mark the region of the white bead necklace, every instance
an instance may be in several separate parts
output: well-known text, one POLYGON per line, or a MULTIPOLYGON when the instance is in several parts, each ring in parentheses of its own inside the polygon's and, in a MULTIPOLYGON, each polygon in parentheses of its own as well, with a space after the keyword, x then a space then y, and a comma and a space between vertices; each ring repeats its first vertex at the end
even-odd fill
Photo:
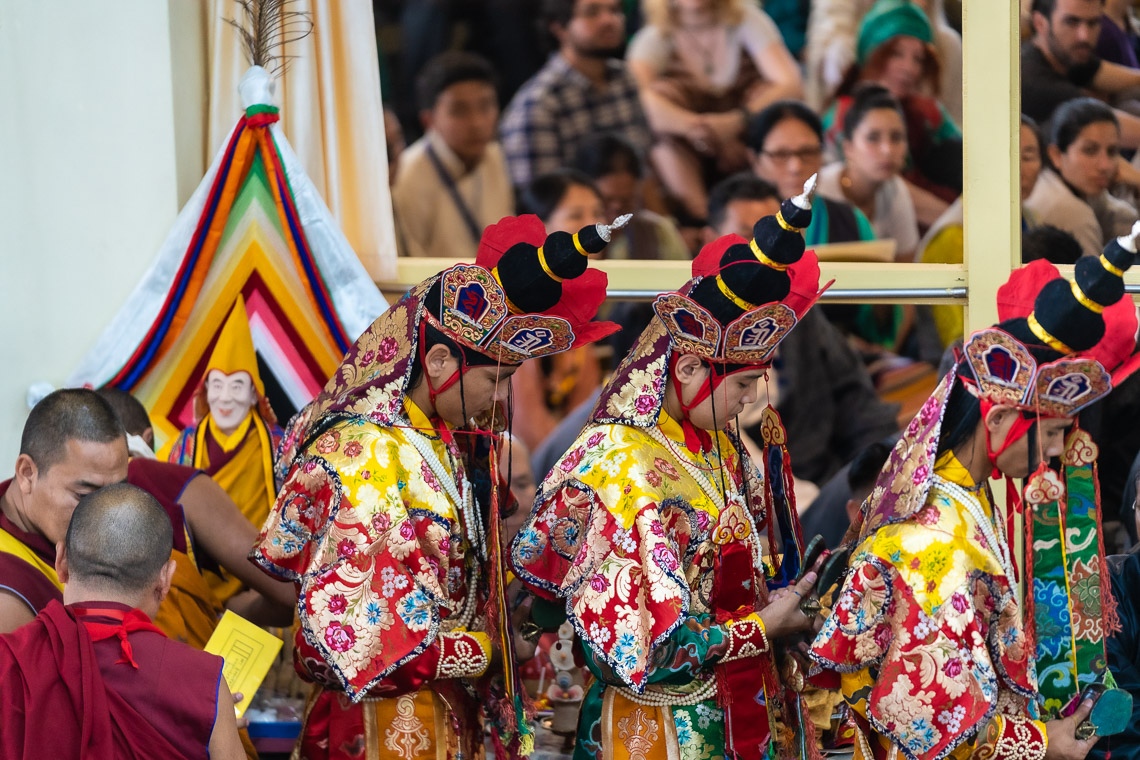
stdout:
POLYGON ((458 616, 448 618, 441 622, 441 629, 446 632, 461 629, 469 629, 474 618, 476 605, 475 574, 469 574, 463 607, 458 616))
POLYGON ((974 519, 984 536, 991 552, 997 557, 1008 579, 1012 582, 1014 576, 1008 544, 999 541, 992 523, 980 501, 975 495, 961 485, 947 480, 935 474, 932 479, 933 486, 948 496, 954 497, 964 506, 974 519))
POLYGON ((651 436, 662 445, 699 486, 701 490, 717 507, 719 511, 724 511, 726 502, 725 495, 716 487, 710 476, 673 448, 672 443, 657 426, 647 429, 651 436))
MULTIPOLYGON (((648 429, 649 434, 669 452, 671 456, 690 476, 697 484, 701 490, 718 509, 718 514, 725 511, 727 502, 727 495, 717 488, 711 476, 703 471, 673 447, 673 443, 657 426, 648 429)), ((749 543, 753 556, 753 565, 760 578, 765 576, 762 550, 760 546, 757 527, 751 511, 742 505, 741 511, 747 516, 753 540, 749 543)), ((734 492, 733 496, 743 500, 743 496, 734 492)))
POLYGON ((487 549, 483 534, 483 527, 475 509, 471 486, 464 473, 458 472, 460 484, 456 484, 455 477, 445 467, 432 446, 429 438, 415 428, 408 426, 409 439, 422 457, 460 513, 461 520, 468 543, 475 549, 482 562, 487 562, 487 549))
POLYGON ((647 689, 644 693, 640 694, 626 687, 615 687, 622 696, 637 704, 648 706, 669 706, 692 705, 715 698, 717 691, 717 683, 714 677, 704 682, 700 688, 689 694, 674 695, 664 691, 647 689))

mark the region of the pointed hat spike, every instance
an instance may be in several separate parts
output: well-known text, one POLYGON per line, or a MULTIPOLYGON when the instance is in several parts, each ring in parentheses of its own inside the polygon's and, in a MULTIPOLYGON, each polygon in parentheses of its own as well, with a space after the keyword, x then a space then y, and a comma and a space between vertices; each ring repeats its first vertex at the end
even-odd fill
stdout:
POLYGON ((632 214, 625 214, 618 217, 610 224, 600 224, 596 225, 598 235, 607 243, 611 241, 612 231, 624 228, 632 218, 632 214))
POLYGON ((1134 254, 1137 253, 1137 240, 1140 235, 1140 219, 1132 227, 1131 231, 1127 235, 1121 236, 1117 239, 1118 244, 1127 251, 1134 254))
POLYGON ((817 174, 813 173, 804 184, 802 193, 791 199, 793 204, 801 209, 808 210, 812 210, 812 201, 816 192, 817 178, 817 174))

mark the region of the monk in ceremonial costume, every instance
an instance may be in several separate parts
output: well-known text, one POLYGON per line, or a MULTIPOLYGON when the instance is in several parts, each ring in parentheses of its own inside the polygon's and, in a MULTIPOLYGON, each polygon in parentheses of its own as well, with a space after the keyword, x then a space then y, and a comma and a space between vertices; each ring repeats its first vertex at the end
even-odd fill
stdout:
POLYGON ((771 434, 766 479, 745 451, 730 421, 756 397, 757 385, 779 344, 819 296, 819 270, 800 233, 811 221, 811 193, 783 202, 778 213, 755 223, 752 241, 731 234, 706 245, 693 264, 693 280, 654 302, 655 317, 603 391, 591 419, 574 444, 542 482, 532 514, 512 544, 511 562, 518 577, 542 599, 562 605, 583 646, 594 681, 583 702, 575 752, 576 759, 629 758, 814 757, 816 744, 800 698, 784 684, 781 639, 818 623, 818 602, 809 596, 817 575, 809 569, 798 579, 801 546, 791 496, 791 473, 775 432, 783 430, 773 409, 766 428, 771 434))
POLYGON ((63 540, 72 513, 80 497, 103 486, 123 481, 127 476, 128 454, 126 437, 111 407, 93 391, 81 389, 58 390, 45 397, 31 410, 23 430, 13 478, 0 483, 0 633, 11 631, 34 618, 50 601, 62 599, 62 584, 55 571, 56 545, 63 540))
MULTIPOLYGON (((1038 609, 1053 604, 1038 542, 1028 535, 1036 559, 1015 564, 1012 516, 995 513, 988 485, 990 477, 1027 478, 1025 520, 1034 523, 1052 505, 1056 533, 1056 502, 1065 502, 1062 478, 1045 464, 1059 455, 1067 472, 1094 464, 1097 451, 1087 433, 1073 426, 1078 412, 1110 391, 1110 371, 1135 347, 1136 311, 1124 294, 1122 275, 1136 257, 1135 235, 1110 242, 1100 258, 1087 257, 1078 262, 1072 284, 1043 261, 1017 270, 998 296, 1004 321, 969 337, 958 365, 946 376, 901 437, 846 540, 854 548, 844 583, 834 591, 834 609, 812 646, 811 657, 830 674, 853 709, 857 726, 856 759, 907 757, 916 760, 951 758, 1083 758, 1096 741, 1089 701, 1077 698, 1072 715, 1042 720, 1042 707, 1056 717, 1062 704, 1051 704, 1038 680, 1040 645, 1061 632, 1065 647, 1080 646, 1091 631, 1076 626, 1077 613, 1109 628, 1112 607, 1093 576, 1067 602, 1061 589, 1059 615, 1075 617, 1072 631, 1032 630, 1034 605, 1018 601, 1018 572, 1024 572, 1038 609)), ((1078 551, 1071 525, 1063 543, 1051 542, 1052 550, 1078 551)), ((1079 695, 1088 672, 1070 674, 1071 695, 1079 695)), ((1096 532, 1079 540, 1096 556, 1096 532)), ((1007 488, 1011 510, 1021 502, 1016 487, 1007 488)), ((1097 510, 1086 503, 1080 511, 1095 521, 1097 510)), ((1086 487, 1069 478, 1069 488, 1086 487)))
POLYGON ((617 326, 591 321, 605 296, 605 274, 587 268, 587 254, 602 251, 613 227, 604 224, 547 236, 538 217, 506 218, 484 230, 475 265, 456 265, 414 287, 359 338, 320 395, 291 422, 283 450, 289 473, 253 557, 269 572, 298 583, 300 626, 296 637, 297 667, 302 676, 317 684, 305 714, 302 737, 295 757, 324 760, 355 758, 481 758, 484 708, 494 723, 491 734, 502 755, 528 752, 532 739, 512 658, 500 560, 498 493, 507 494, 490 469, 491 435, 471 421, 486 419, 508 395, 507 379, 524 360, 549 355, 588 343, 614 331, 617 326), (501 655, 505 676, 489 669, 494 654, 501 655))
MULTIPOLYGON (((226 491, 253 527, 261 528, 275 499, 274 456, 280 441, 281 431, 266 397, 257 362, 243 298, 239 296, 226 320, 207 363, 203 382, 194 399, 197 423, 181 432, 169 453, 169 461, 205 471, 226 491)), ((241 581, 218 568, 206 576, 219 600, 224 603, 243 588, 241 581)))
POLYGON ((21 758, 149 760, 153 758, 235 760, 244 756, 220 658, 169 640, 150 622, 169 586, 174 567, 169 560, 173 531, 166 514, 153 498, 133 486, 117 483, 80 498, 54 567, 64 585, 63 604, 53 600, 34 620, 14 632, 0 636, 0 700, 4 713, 0 741, 0 756, 14 760, 21 758))
POLYGON ((145 407, 129 393, 115 388, 102 388, 97 391, 112 406, 126 431, 130 456, 126 481, 150 493, 168 513, 174 529, 174 543, 171 559, 175 561, 175 571, 170 589, 154 621, 171 638, 203 650, 226 607, 260 625, 291 625, 296 597, 293 584, 271 579, 247 559, 249 549, 256 543, 258 530, 249 523, 223 489, 200 469, 155 460, 153 448, 153 430, 145 407), (200 563, 212 567, 220 567, 251 590, 231 598, 225 607, 219 602, 200 571, 200 563))

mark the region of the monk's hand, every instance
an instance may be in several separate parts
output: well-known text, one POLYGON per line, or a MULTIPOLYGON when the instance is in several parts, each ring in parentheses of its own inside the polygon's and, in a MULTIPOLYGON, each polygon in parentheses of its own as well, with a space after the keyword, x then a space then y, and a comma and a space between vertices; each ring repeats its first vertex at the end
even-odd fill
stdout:
POLYGON ((811 570, 783 594, 773 594, 769 604, 760 612, 769 639, 778 639, 795 633, 813 631, 819 620, 819 603, 813 592, 818 576, 815 570, 811 570))
POLYGON ((1094 702, 1086 698, 1071 716, 1057 720, 1049 721, 1045 723, 1047 743, 1045 755, 1046 760, 1083 760, 1099 739, 1095 733, 1086 736, 1092 725, 1086 723, 1091 713, 1094 702))
MULTIPOLYGON (((243 715, 241 717, 237 717, 237 726, 239 730, 248 728, 250 722, 248 718, 243 715)), ((233 705, 236 713, 236 707, 244 698, 244 694, 240 692, 232 692, 233 705)))

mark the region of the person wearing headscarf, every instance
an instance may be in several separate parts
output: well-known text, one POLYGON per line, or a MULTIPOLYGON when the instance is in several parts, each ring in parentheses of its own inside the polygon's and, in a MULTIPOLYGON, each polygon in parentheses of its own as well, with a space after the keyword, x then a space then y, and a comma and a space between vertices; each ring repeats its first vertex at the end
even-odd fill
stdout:
POLYGON ((802 233, 812 217, 809 190, 754 225, 751 241, 732 233, 707 244, 693 263, 691 280, 654 302, 654 317, 601 394, 589 422, 541 484, 533 510, 510 547, 514 574, 535 593, 532 634, 557 625, 562 614, 571 622, 595 679, 583 701, 575 751, 577 760, 608 757, 747 757, 815 757, 815 739, 800 696, 789 688, 803 679, 783 653, 784 640, 814 625, 819 604, 809 597, 816 575, 807 567, 799 578, 802 544, 791 491, 792 478, 778 415, 769 409, 763 426, 766 479, 743 448, 732 420, 754 396, 776 349, 819 296, 819 269, 814 254, 806 253, 802 233))
POLYGON ((508 492, 494 466, 497 437, 492 426, 508 393, 508 377, 527 359, 554 354, 605 337, 617 326, 592 320, 605 296, 606 275, 587 268, 587 254, 602 251, 615 225, 594 224, 577 232, 547 235, 536 216, 508 217, 484 230, 475 264, 457 264, 415 286, 358 339, 321 393, 292 422, 283 441, 284 485, 251 557, 264 571, 297 583, 299 623, 295 638, 297 671, 316 685, 306 709, 298 753, 307 759, 481 757, 485 715, 494 725, 491 734, 502 756, 528 753, 534 742, 526 704, 513 667, 513 648, 499 560, 501 518, 508 492))
POLYGON ((1095 470, 1096 445, 1075 423, 1079 412, 1111 390, 1110 371, 1120 366, 1135 345, 1136 315, 1121 279, 1136 253, 1135 233, 1107 245, 1102 256, 1081 258, 1072 284, 1044 259, 1017 270, 999 291, 999 324, 970 335, 955 369, 944 378, 897 443, 846 539, 852 551, 844 582, 832 597, 832 609, 809 654, 828 673, 815 683, 838 682, 858 725, 855 758, 905 757, 914 760, 950 758, 1083 758, 1096 740, 1094 732, 1112 730, 1089 719, 1091 704, 1081 700, 1082 691, 1104 677, 1104 639, 1116 619, 1104 571, 1095 470), (996 510, 989 487, 990 478, 1006 477, 1008 514, 996 510), (1024 510, 1026 555, 1016 557, 1015 512, 1024 510), (1023 575, 1030 597, 1022 603, 1016 590, 1023 575), (1028 479, 1022 496, 1011 479, 1028 479), (1061 456, 1060 474, 1047 464, 1061 456))

